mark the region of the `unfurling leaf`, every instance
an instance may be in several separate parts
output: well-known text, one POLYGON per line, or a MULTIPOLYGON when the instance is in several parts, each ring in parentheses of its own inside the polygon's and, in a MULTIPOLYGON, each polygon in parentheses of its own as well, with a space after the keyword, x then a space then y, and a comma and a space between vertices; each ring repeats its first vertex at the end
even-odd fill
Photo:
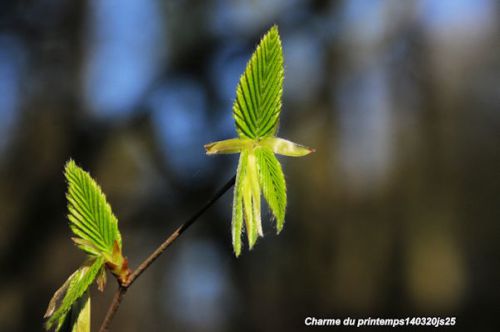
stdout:
POLYGON ((253 140, 247 139, 233 138, 235 139, 230 139, 211 143, 204 146, 207 154, 209 155, 216 154, 227 154, 238 153, 252 145, 253 140))
POLYGON ((259 182, 266 200, 273 214, 276 218, 277 226, 277 233, 281 232, 284 222, 287 201, 286 190, 286 184, 284 175, 280 164, 274 155, 272 151, 265 147, 256 149, 256 154, 259 173, 259 182))
POLYGON ((246 150, 241 152, 239 161, 235 184, 234 189, 233 204, 232 223, 232 234, 233 248, 236 256, 239 256, 241 252, 241 237, 243 222, 243 188, 242 186, 246 171, 247 159, 247 154, 246 150))
POLYGON ((90 332, 91 321, 90 304, 90 297, 87 291, 85 294, 76 301, 73 304, 59 332, 90 332))
POLYGON ((53 328, 57 331, 65 330, 75 332, 89 331, 90 317, 90 299, 87 293, 89 286, 97 279, 98 288, 102 291, 106 282, 106 266, 122 284, 126 282, 130 273, 126 259, 122 254, 121 236, 118 227, 118 222, 98 184, 93 180, 89 174, 77 166, 71 159, 65 166, 65 174, 68 184, 68 190, 66 195, 68 202, 68 216, 71 230, 77 236, 72 239, 77 246, 88 254, 87 262, 69 277, 60 289, 56 291, 50 302, 45 316, 47 329, 53 328))
POLYGON ((285 178, 280 165, 274 154, 297 157, 304 156, 315 150, 277 137, 284 75, 282 48, 277 26, 273 26, 263 37, 252 56, 238 84, 235 101, 233 105, 233 114, 237 133, 240 137, 206 144, 205 148, 208 155, 234 153, 240 153, 239 161, 234 191, 232 222, 232 239, 235 255, 239 256, 241 252, 241 236, 244 223, 250 250, 252 249, 259 236, 263 236, 261 221, 261 192, 276 219, 276 227, 278 233, 283 229, 287 199, 285 178))
POLYGON ((92 283, 103 266, 103 257, 98 257, 91 261, 87 262, 84 266, 81 267, 70 276, 60 289, 57 290, 50 302, 44 318, 47 318, 46 327, 48 329, 54 327, 56 331, 60 331, 64 323, 68 318, 68 314, 77 300, 79 300, 84 294, 92 283))
POLYGON ((299 157, 307 155, 315 151, 314 149, 280 138, 276 137, 268 137, 261 140, 261 145, 268 148, 275 153, 281 155, 293 157, 299 157))

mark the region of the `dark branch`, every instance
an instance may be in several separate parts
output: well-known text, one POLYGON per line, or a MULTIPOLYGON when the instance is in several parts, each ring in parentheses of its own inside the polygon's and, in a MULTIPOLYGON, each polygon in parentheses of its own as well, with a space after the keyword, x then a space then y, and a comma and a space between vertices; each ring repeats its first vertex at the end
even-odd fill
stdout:
POLYGON ((104 320, 100 328, 100 332, 105 332, 109 330, 109 327, 118 309, 127 290, 144 271, 186 230, 197 221, 200 216, 205 212, 222 196, 234 185, 236 176, 233 176, 223 187, 219 189, 209 201, 188 220, 177 228, 157 249, 140 264, 130 276, 127 281, 119 286, 109 307, 104 320))
POLYGON ((108 331, 109 329, 110 324, 113 319, 115 314, 118 309, 127 290, 127 288, 120 285, 115 293, 115 294, 108 310, 102 324, 101 323, 100 331, 108 331))

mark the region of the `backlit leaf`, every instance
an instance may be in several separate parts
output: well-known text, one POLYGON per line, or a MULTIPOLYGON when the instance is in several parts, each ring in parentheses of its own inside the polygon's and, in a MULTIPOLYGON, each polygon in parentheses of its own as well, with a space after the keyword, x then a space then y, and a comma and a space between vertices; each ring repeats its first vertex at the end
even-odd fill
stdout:
POLYGON ((283 172, 280 164, 270 149, 266 147, 256 148, 256 155, 259 172, 259 182, 266 200, 273 214, 276 218, 277 226, 277 232, 279 233, 283 227, 287 202, 286 189, 286 184, 283 172))
POLYGON ((66 165, 65 170, 65 175, 68 182, 68 189, 67 194, 70 228, 77 237, 74 240, 78 247, 93 256, 103 255, 108 260, 112 260, 113 247, 116 240, 121 248, 121 237, 117 226, 118 222, 106 200, 105 196, 97 183, 93 180, 89 174, 76 165, 74 161, 70 160, 66 165))
POLYGON ((236 178, 233 203, 232 226, 232 235, 234 252, 238 257, 241 252, 241 233, 245 228, 250 250, 254 246, 259 236, 263 236, 263 232, 261 220, 261 196, 262 193, 276 220, 276 227, 278 233, 283 229, 287 200, 285 179, 279 162, 273 154, 278 154, 296 157, 305 156, 315 150, 278 137, 276 136, 281 108, 281 102, 284 74, 282 48, 277 26, 273 26, 264 36, 250 59, 237 87, 236 99, 233 106, 233 115, 239 137, 206 144, 205 148, 208 155, 219 154, 240 153, 239 163, 236 178))
POLYGON ((241 77, 237 89, 236 98, 233 107, 233 114, 235 121, 237 131, 240 137, 252 138, 253 139, 275 135, 278 128, 279 115, 281 110, 281 102, 284 74, 284 66, 281 42, 279 35, 277 26, 273 26, 264 36, 260 42, 247 65, 245 71, 241 77))
POLYGON ((44 318, 47 318, 46 325, 47 330, 54 327, 56 331, 60 331, 69 313, 73 306, 88 289, 102 268, 105 260, 101 257, 96 257, 93 261, 89 261, 88 263, 81 267, 71 275, 59 290, 57 290, 50 302, 44 318))
POLYGON ((91 319, 90 302, 90 297, 87 291, 83 296, 78 299, 72 306, 59 332, 90 332, 91 319))

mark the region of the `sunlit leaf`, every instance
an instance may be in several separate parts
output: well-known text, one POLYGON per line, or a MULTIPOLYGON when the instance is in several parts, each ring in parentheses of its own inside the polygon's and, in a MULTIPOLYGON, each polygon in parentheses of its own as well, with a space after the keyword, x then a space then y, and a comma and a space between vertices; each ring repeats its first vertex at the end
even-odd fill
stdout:
POLYGON ((294 157, 299 157, 307 155, 315 151, 314 149, 280 138, 276 137, 267 137, 261 140, 260 145, 270 148, 270 150, 277 154, 294 157))
POLYGON ((234 138, 230 139, 211 143, 204 145, 207 155, 218 154, 225 154, 238 153, 245 149, 249 148, 253 143, 253 141, 249 139, 234 138))
POLYGON ((236 179, 234 189, 233 201, 232 222, 232 236, 233 248, 236 256, 240 255, 242 246, 241 239, 242 230, 243 222, 243 190, 242 183, 246 173, 247 159, 247 152, 243 151, 240 155, 236 179))
POLYGON ((236 99, 233 106, 233 113, 235 120, 237 131, 240 137, 245 137, 254 139, 269 136, 275 135, 278 128, 279 115, 281 110, 281 100, 283 85, 284 74, 282 48, 277 26, 273 26, 263 37, 248 63, 244 73, 241 77, 237 88, 236 99))
POLYGON ((66 165, 65 170, 65 175, 68 182, 68 189, 67 194, 70 228, 77 237, 74 242, 83 250, 89 254, 95 256, 101 255, 110 261, 113 251, 113 247, 116 241, 121 248, 121 237, 117 226, 118 222, 106 200, 105 196, 97 183, 93 180, 89 174, 76 165, 74 161, 70 160, 66 165))
POLYGON ((259 182, 266 200, 272 212, 276 219, 277 224, 277 232, 280 233, 283 227, 287 202, 286 189, 286 184, 283 172, 280 164, 271 150, 266 147, 256 149, 256 156, 259 172, 259 182))
POLYGON ((97 257, 81 267, 70 276, 60 289, 56 291, 50 302, 44 317, 47 318, 46 325, 47 330, 53 327, 59 332, 63 324, 68 317, 68 314, 75 303, 87 290, 92 283, 103 266, 104 260, 102 257, 97 257))
POLYGON ((71 229, 76 236, 72 239, 76 245, 88 254, 88 261, 69 277, 62 287, 57 290, 49 303, 45 316, 47 329, 53 328, 57 331, 88 332, 90 328, 90 298, 82 297, 87 291, 90 285, 97 279, 98 289, 103 290, 106 280, 106 267, 114 274, 121 283, 125 282, 129 275, 127 260, 122 256, 121 247, 121 238, 118 228, 117 221, 98 184, 91 178, 89 174, 77 166, 71 159, 65 166, 65 174, 68 184, 68 190, 66 195, 68 202, 68 217, 71 229))
POLYGON ((264 36, 252 56, 239 82, 233 107, 233 114, 239 138, 235 138, 206 144, 205 148, 208 155, 219 154, 240 153, 233 200, 232 229, 233 248, 236 256, 240 255, 242 246, 241 235, 245 227, 250 250, 254 246, 259 236, 263 236, 263 232, 261 220, 261 196, 262 193, 276 220, 277 233, 281 232, 284 222, 287 202, 285 178, 279 162, 273 154, 278 154, 296 157, 305 156, 315 150, 275 136, 277 132, 280 113, 283 82, 284 77, 282 48, 277 26, 273 26, 264 36))
POLYGON ((90 332, 91 318, 90 302, 90 297, 87 291, 84 295, 74 302, 70 310, 69 311, 65 320, 59 331, 60 332, 90 332))

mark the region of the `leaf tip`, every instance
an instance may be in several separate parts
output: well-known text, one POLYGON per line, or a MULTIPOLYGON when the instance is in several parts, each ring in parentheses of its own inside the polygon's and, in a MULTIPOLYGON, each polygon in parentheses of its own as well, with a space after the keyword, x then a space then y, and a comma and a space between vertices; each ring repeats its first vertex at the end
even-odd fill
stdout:
POLYGON ((72 169, 76 167, 76 165, 75 161, 71 158, 65 163, 64 170, 65 168, 65 173, 67 173, 72 169))
POLYGON ((258 233, 256 232, 253 233, 255 234, 250 235, 248 240, 249 242, 249 250, 252 250, 256 243, 258 238, 258 233))
POLYGON ((215 142, 211 143, 209 143, 204 145, 204 148, 207 155, 211 155, 216 154, 216 151, 214 151, 215 142))

